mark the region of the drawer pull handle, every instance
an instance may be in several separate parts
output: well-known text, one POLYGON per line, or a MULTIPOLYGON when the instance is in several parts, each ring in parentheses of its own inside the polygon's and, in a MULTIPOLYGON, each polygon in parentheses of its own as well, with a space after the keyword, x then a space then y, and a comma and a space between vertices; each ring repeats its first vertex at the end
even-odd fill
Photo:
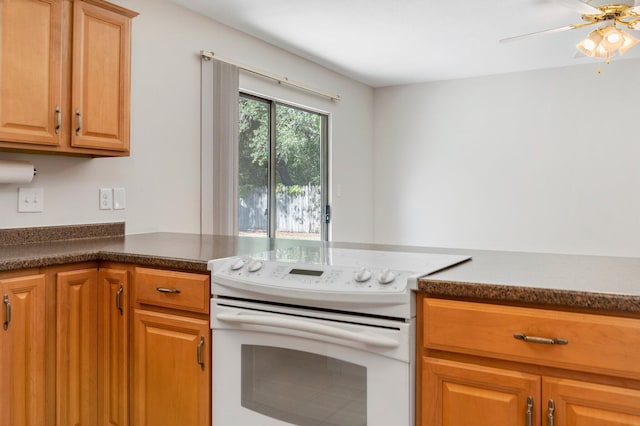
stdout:
POLYGON ((119 312, 122 317, 123 315, 123 309, 121 301, 121 297, 124 290, 122 283, 116 293, 116 300, 115 298, 116 307, 119 312))
POLYGON ((528 336, 523 333, 518 333, 514 334, 514 339, 522 340, 526 342, 533 343, 552 345, 567 345, 569 340, 562 338, 548 338, 532 336, 528 336))
POLYGON ((11 305, 9 301, 8 295, 4 295, 3 302, 5 305, 5 317, 6 317, 5 321, 3 325, 4 330, 7 330, 11 321, 11 305))
POLYGON ((554 420, 555 404, 553 400, 549 400, 548 403, 548 411, 547 422, 548 426, 554 426, 554 420))
POLYGON ((526 426, 532 426, 533 424, 533 398, 532 396, 528 396, 527 400, 526 419, 526 426))
POLYGON ((173 289, 162 287, 157 287, 156 289, 158 292, 172 294, 179 294, 182 292, 178 289, 173 289))

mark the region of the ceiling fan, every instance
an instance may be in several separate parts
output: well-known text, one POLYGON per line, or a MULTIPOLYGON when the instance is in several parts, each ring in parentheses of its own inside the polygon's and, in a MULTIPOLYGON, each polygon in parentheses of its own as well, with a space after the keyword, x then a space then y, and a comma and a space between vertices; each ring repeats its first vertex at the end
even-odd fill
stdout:
POLYGON ((590 57, 603 58, 609 61, 617 51, 620 56, 627 52, 632 47, 640 41, 616 26, 618 25, 633 30, 640 30, 640 5, 635 5, 635 0, 620 0, 616 3, 599 5, 594 5, 594 0, 585 1, 577 0, 553 0, 557 3, 571 8, 581 13, 582 22, 561 27, 511 37, 500 40, 500 42, 509 42, 533 36, 555 33, 601 24, 598 28, 594 30, 583 40, 576 45, 579 52, 590 57))

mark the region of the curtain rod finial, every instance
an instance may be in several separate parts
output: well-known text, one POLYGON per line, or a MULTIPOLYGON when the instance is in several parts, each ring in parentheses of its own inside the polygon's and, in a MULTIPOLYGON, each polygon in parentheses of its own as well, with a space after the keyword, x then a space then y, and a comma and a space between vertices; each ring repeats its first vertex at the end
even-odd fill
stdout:
POLYGON ((207 61, 211 60, 214 56, 214 52, 212 52, 201 50, 200 53, 201 59, 207 61))

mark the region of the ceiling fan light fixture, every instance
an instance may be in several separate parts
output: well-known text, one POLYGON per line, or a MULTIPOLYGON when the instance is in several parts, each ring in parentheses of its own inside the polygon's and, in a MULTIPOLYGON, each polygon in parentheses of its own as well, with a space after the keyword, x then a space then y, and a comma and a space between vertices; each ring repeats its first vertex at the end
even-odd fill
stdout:
POLYGON ((621 56, 625 54, 629 49, 636 45, 639 41, 639 40, 628 33, 623 31, 621 31, 623 39, 623 43, 621 47, 619 49, 619 53, 621 56))
POLYGON ((587 56, 596 58, 609 59, 615 55, 617 50, 620 56, 625 53, 639 42, 639 40, 612 24, 604 26, 592 31, 586 38, 576 45, 577 50, 581 53, 587 56))
POLYGON ((602 43, 597 46, 596 51, 594 57, 598 58, 607 59, 611 58, 615 53, 615 51, 608 50, 608 49, 604 47, 602 43))
POLYGON ((603 38, 602 34, 597 30, 593 30, 586 38, 576 45, 576 48, 582 53, 587 56, 592 57, 599 57, 600 45, 603 38))
POLYGON ((622 31, 612 25, 608 25, 598 30, 602 35, 601 45, 609 52, 614 52, 622 46, 624 42, 622 31))

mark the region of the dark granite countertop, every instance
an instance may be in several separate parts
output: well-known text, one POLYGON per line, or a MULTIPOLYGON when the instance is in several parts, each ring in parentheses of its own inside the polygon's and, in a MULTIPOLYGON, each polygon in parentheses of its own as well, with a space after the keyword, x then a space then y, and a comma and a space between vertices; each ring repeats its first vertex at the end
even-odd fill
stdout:
MULTIPOLYGON (((471 255, 471 260, 420 279, 418 291, 434 296, 512 303, 542 305, 616 312, 635 315, 640 313, 640 258, 630 258, 448 249, 382 245, 328 243, 333 247, 355 248, 471 255)), ((135 264, 152 267, 207 273, 207 260, 299 245, 319 245, 319 242, 295 240, 274 240, 246 237, 235 237, 172 233, 157 233, 124 235, 124 224, 110 224, 103 233, 102 225, 88 225, 89 229, 70 227, 56 227, 64 231, 62 237, 56 239, 50 236, 44 239, 30 228, 18 230, 0 230, 0 271, 33 268, 87 261, 109 261, 135 264)))

